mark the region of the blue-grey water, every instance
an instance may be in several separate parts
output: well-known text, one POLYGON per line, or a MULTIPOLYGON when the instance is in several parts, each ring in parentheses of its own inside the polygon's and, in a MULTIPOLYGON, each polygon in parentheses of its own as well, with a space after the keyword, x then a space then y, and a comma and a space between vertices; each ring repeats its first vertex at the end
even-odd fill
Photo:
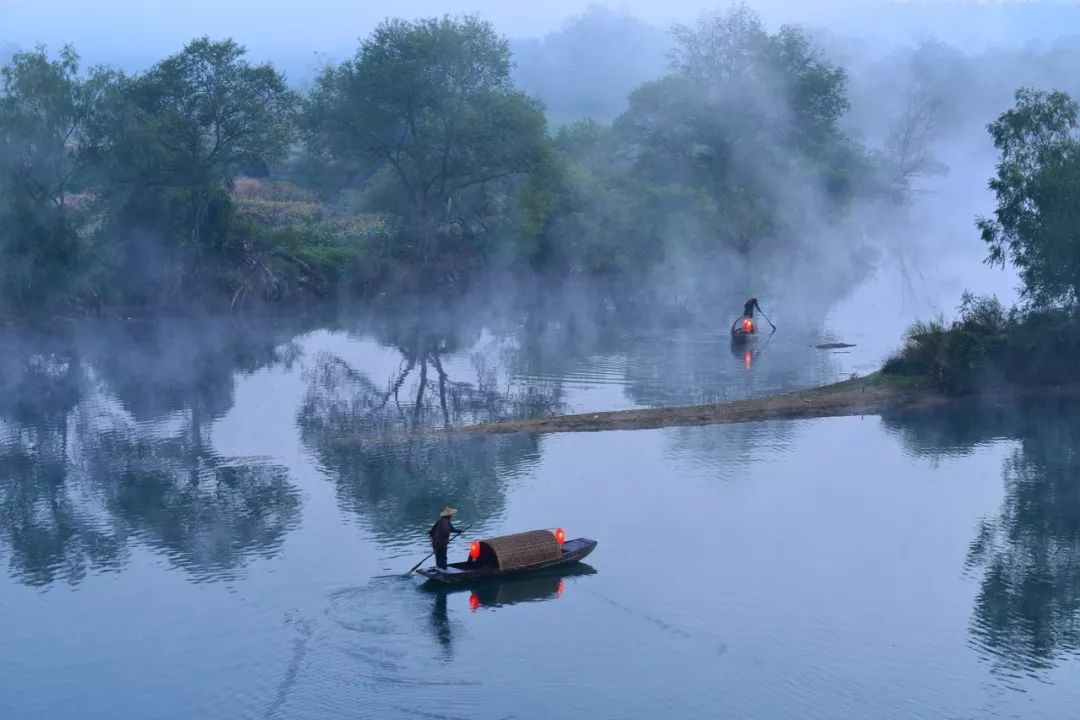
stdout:
POLYGON ((731 399, 827 382, 871 370, 896 343, 903 313, 866 322, 874 295, 862 291, 820 313, 774 310, 780 332, 734 349, 725 335, 732 316, 611 315, 593 309, 559 313, 416 312, 257 322, 222 319, 68 323, 45 332, 7 331, 0 377, 0 718, 297 718, 1070 718, 1080 706, 1080 456, 1080 405, 1065 403, 959 410, 933 416, 850 418, 643 431, 447 439, 426 434, 434 426, 552 413, 731 399), (545 527, 599 540, 596 552, 572 572, 446 593, 399 575, 427 552, 425 530, 446 503, 475 537, 545 527), (859 341, 844 353, 817 350, 814 343, 859 341))

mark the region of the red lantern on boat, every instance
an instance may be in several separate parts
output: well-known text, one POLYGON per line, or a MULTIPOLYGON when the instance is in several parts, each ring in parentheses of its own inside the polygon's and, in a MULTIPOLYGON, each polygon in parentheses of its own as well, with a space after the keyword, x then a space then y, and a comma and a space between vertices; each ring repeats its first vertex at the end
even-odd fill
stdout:
POLYGON ((470 544, 469 551, 469 560, 475 561, 479 558, 480 554, 480 541, 474 541, 470 544))
POLYGON ((748 317, 743 316, 742 325, 744 332, 748 333, 752 333, 754 330, 754 326, 752 320, 748 317))
POLYGON ((557 528, 554 533, 557 542, 561 545, 565 542, 565 531, 561 528, 557 528))

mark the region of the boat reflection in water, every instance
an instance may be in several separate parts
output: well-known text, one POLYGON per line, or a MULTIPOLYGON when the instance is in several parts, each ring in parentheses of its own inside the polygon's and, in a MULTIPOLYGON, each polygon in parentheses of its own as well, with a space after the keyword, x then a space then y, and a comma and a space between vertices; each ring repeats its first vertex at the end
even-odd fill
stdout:
POLYGON ((765 348, 772 339, 776 331, 774 329, 764 340, 759 346, 756 334, 733 334, 730 343, 730 350, 733 357, 741 361, 745 370, 751 370, 755 357, 759 355, 765 348))
POLYGON ((468 605, 473 611, 483 608, 499 608, 527 602, 540 602, 554 600, 562 596, 566 588, 565 578, 596 574, 596 569, 586 563, 577 563, 571 566, 536 572, 520 576, 513 576, 471 583, 463 586, 451 586, 433 581, 426 582, 420 588, 436 595, 436 606, 446 602, 447 595, 458 593, 462 595, 468 594, 468 605))
POLYGON ((734 358, 741 360, 745 369, 751 370, 756 347, 755 336, 733 336, 730 345, 731 353, 734 358))

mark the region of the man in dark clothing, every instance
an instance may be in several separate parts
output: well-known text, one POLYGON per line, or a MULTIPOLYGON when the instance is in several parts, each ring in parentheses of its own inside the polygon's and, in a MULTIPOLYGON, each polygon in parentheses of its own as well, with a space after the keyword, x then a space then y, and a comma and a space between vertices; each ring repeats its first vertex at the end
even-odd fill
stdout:
POLYGON ((440 518, 436 521, 428 532, 436 558, 436 566, 440 569, 445 569, 447 565, 447 548, 451 535, 460 532, 452 525, 451 518, 458 511, 453 508, 447 507, 440 513, 440 518))
POLYGON ((743 315, 750 318, 753 318, 754 310, 755 308, 760 311, 760 307, 758 301, 756 297, 752 297, 744 304, 744 311, 743 315))

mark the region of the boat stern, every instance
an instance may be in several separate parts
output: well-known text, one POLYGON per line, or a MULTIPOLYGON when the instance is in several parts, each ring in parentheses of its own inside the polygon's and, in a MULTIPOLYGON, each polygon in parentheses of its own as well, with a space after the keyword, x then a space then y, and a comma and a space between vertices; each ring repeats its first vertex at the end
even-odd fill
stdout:
POLYGON ((416 570, 416 573, 433 580, 440 580, 445 581, 445 575, 444 571, 436 567, 431 567, 427 568, 423 568, 416 570))

